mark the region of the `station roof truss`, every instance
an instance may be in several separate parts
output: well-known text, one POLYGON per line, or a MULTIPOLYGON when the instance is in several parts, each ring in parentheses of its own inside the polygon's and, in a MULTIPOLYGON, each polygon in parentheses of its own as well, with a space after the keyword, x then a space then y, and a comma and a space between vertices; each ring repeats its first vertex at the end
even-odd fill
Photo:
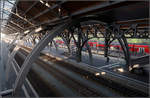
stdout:
POLYGON ((63 0, 59 1, 55 0, 7 0, 1 0, 1 28, 2 32, 6 34, 21 33, 26 32, 24 31, 35 29, 41 27, 39 26, 45 27, 54 26, 64 22, 70 19, 74 19, 82 17, 87 17, 85 18, 91 17, 99 20, 105 23, 110 24, 114 24, 122 25, 123 23, 122 29, 130 28, 129 27, 130 24, 135 24, 140 23, 140 28, 149 28, 149 1, 128 1, 124 0, 114 1, 109 0, 97 1, 77 1, 63 0))

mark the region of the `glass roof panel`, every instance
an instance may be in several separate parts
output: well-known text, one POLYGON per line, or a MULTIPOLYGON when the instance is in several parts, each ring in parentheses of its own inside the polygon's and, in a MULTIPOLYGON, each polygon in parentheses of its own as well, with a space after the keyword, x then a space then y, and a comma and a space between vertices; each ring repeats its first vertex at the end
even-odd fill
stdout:
POLYGON ((6 0, 9 2, 13 4, 15 4, 15 1, 17 0, 6 0))
POLYGON ((0 15, 1 25, 4 25, 2 26, 1 27, 1 30, 4 30, 3 26, 5 26, 7 24, 7 20, 8 20, 11 13, 9 11, 11 11, 13 7, 15 4, 16 0, 1 0, 0 6, 1 10, 1 17, 0 15), (10 10, 8 11, 6 10, 10 10))

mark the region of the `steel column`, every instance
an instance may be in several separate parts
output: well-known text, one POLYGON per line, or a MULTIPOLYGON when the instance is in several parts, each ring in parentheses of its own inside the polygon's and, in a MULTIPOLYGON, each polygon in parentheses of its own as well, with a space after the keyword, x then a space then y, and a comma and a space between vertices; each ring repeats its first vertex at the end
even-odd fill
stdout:
POLYGON ((82 41, 81 43, 82 38, 82 34, 80 33, 82 33, 81 28, 78 27, 78 30, 77 35, 78 33, 77 40, 78 38, 77 45, 77 56, 76 54, 77 58, 77 61, 80 62, 82 58, 82 54, 81 51, 82 51, 81 48, 82 50, 81 45, 82 41))
POLYGON ((66 45, 68 49, 68 52, 71 53, 70 44, 70 39, 72 39, 68 36, 70 35, 68 31, 67 33, 63 34, 62 32, 61 37, 66 45))
POLYGON ((52 41, 56 49, 57 52, 58 50, 58 48, 56 43, 53 39, 52 41))
POLYGON ((81 51, 82 50, 85 43, 85 46, 86 46, 89 54, 89 59, 91 64, 93 64, 92 52, 91 52, 91 49, 88 43, 88 34, 85 35, 85 34, 82 33, 83 42, 82 42, 81 51), (86 42, 84 43, 85 40, 86 42), (87 40, 87 41, 86 41, 87 40))

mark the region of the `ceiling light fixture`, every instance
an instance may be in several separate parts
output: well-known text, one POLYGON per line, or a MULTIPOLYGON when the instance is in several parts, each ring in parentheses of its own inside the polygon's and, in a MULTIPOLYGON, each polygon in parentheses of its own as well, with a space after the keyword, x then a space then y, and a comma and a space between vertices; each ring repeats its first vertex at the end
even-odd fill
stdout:
POLYGON ((60 12, 61 10, 59 7, 58 11, 60 12))
POLYGON ((135 64, 134 66, 133 64, 133 68, 139 68, 140 67, 139 64, 135 64))
POLYGON ((27 30, 23 33, 26 34, 30 32, 30 30, 27 30))
POLYGON ((116 69, 120 72, 124 72, 124 70, 125 69, 121 68, 116 69))
POLYGON ((101 74, 99 73, 95 73, 95 76, 99 76, 101 74))
POLYGON ((48 3, 44 4, 48 7, 50 7, 50 5, 48 3))
POLYGON ((38 32, 42 30, 44 28, 40 27, 36 29, 35 28, 35 32, 38 32))
POLYGON ((105 72, 101 72, 101 75, 105 75, 107 73, 105 72))
POLYGON ((44 4, 44 1, 40 0, 41 3, 44 4))

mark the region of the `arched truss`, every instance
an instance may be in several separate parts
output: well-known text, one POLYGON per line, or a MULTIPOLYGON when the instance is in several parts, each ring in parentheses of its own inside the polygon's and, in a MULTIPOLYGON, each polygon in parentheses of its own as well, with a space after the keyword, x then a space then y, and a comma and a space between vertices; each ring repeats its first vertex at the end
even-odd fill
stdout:
POLYGON ((37 43, 36 41, 35 43, 35 39, 41 40, 44 35, 40 32, 39 31, 37 35, 34 31, 33 31, 27 34, 20 34, 16 35, 15 39, 9 44, 8 49, 8 50, 12 50, 10 51, 10 55, 7 61, 6 66, 6 80, 8 81, 10 69, 11 69, 11 65, 10 67, 12 60, 13 62, 13 59, 20 47, 20 45, 22 45, 24 44, 19 41, 17 42, 19 43, 15 44, 17 40, 23 40, 23 41, 31 43, 34 45, 33 47, 34 49, 34 47, 37 43), (34 35, 36 34, 36 36, 34 35))
MULTIPOLYGON (((109 46, 113 40, 117 39, 119 42, 123 50, 126 63, 127 67, 130 66, 130 56, 128 48, 128 44, 126 38, 126 32, 127 34, 131 33, 129 31, 131 30, 123 30, 119 27, 121 26, 110 25, 103 23, 97 20, 90 20, 82 21, 79 19, 80 20, 70 21, 70 20, 64 24, 58 25, 57 26, 50 30, 44 31, 47 32, 42 38, 39 38, 40 40, 32 50, 31 52, 26 58, 20 70, 15 82, 13 93, 16 94, 17 91, 20 90, 23 83, 30 69, 32 64, 40 54, 40 53, 48 44, 48 43, 52 42, 55 37, 57 36, 61 36, 68 48, 68 51, 71 52, 70 46, 70 42, 72 38, 73 39, 75 44, 76 44, 77 49, 76 54, 77 52, 77 61, 81 61, 81 56, 82 52, 81 52, 84 45, 87 47, 90 56, 92 55, 91 51, 87 43, 91 38, 105 38, 105 57, 109 56, 108 55, 108 50, 109 46), (76 39, 75 37, 76 35, 76 39)), ((31 35, 31 34, 32 33, 28 34, 31 35)))
POLYGON ((52 41, 54 37, 55 37, 61 33, 62 30, 63 32, 65 28, 66 30, 66 28, 71 26, 70 22, 65 24, 64 24, 57 27, 48 32, 40 41, 34 48, 31 52, 27 57, 24 62, 22 66, 18 76, 17 77, 15 84, 14 91, 14 93, 19 90, 22 85, 24 80, 26 77, 26 76, 28 73, 31 67, 30 65, 32 65, 32 64, 38 56, 40 54, 40 50, 41 52, 45 47, 46 45, 47 47, 48 43, 52 41))
POLYGON ((128 45, 126 40, 125 35, 122 34, 123 31, 121 31, 117 28, 115 28, 112 26, 110 26, 97 20, 90 20, 86 21, 80 22, 79 23, 61 33, 60 38, 61 36, 66 45, 69 53, 73 50, 70 49, 70 42, 73 38, 73 40, 77 49, 76 54, 77 54, 76 57, 77 61, 82 61, 81 56, 82 58, 82 51, 84 46, 86 46, 89 54, 90 60, 92 60, 92 55, 91 50, 88 44, 87 43, 90 39, 95 38, 105 38, 105 57, 108 57, 108 50, 110 45, 113 41, 117 39, 121 46, 123 50, 124 55, 127 67, 130 65, 130 55, 128 49, 128 45), (76 39, 75 37, 76 35, 76 39))

